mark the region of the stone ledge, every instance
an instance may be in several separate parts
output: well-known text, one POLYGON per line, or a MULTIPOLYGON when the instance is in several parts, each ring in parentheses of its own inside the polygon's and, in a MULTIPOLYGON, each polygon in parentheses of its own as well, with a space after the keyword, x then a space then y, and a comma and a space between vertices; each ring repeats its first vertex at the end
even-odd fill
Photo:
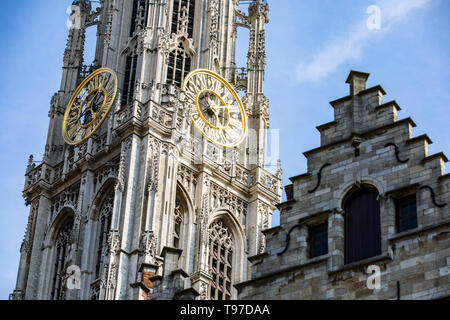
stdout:
POLYGON ((263 252, 263 253, 249 257, 247 259, 250 263, 255 264, 256 261, 258 265, 260 263, 261 263, 264 258, 269 256, 270 255, 266 252, 263 252), (258 261, 259 260, 261 261, 258 261))
POLYGON ((352 100, 353 96, 349 95, 350 96, 346 96, 329 102, 333 107, 333 108, 337 106, 336 105, 340 104, 340 103, 352 100))
POLYGON ((153 282, 158 281, 163 279, 163 276, 159 275, 156 275, 152 277, 149 277, 149 280, 153 282))
POLYGON ((150 290, 151 289, 146 286, 146 285, 141 282, 135 282, 137 283, 132 283, 129 285, 133 288, 140 288, 146 292, 144 293, 148 293, 150 290))
POLYGON ((309 221, 307 220, 312 220, 323 215, 328 217, 333 211, 331 210, 326 210, 324 211, 316 212, 305 216, 300 218, 299 217, 298 223, 306 223, 309 221))
POLYGON ((282 274, 287 273, 298 270, 311 265, 320 263, 327 262, 330 255, 328 254, 325 255, 310 259, 300 264, 296 265, 277 271, 258 277, 250 280, 233 285, 238 291, 243 287, 250 284, 274 277, 275 277, 282 274))
POLYGON ((272 233, 274 233, 278 231, 281 231, 283 229, 280 224, 279 226, 273 227, 274 228, 265 229, 261 231, 263 234, 267 236, 268 235, 272 233))
POLYGON ((380 91, 384 96, 386 93, 384 89, 383 89, 381 85, 378 85, 361 91, 356 95, 361 96, 362 96, 366 94, 371 93, 375 91, 380 91))
MULTIPOLYGON (((356 133, 354 132, 348 137, 313 149, 303 152, 303 155, 307 158, 312 154, 329 148, 338 145, 343 144, 347 142, 351 142, 355 137, 363 138, 364 136, 373 134, 379 131, 390 129, 406 123, 410 124, 413 128, 417 126, 415 122, 409 117, 379 127, 360 133, 356 133)), ((299 176, 290 178, 290 180, 298 178, 299 176)))
POLYGON ((413 229, 401 232, 389 237, 388 240, 391 242, 404 238, 415 235, 419 233, 425 232, 442 227, 448 225, 450 225, 450 219, 448 219, 441 222, 430 225, 422 227, 415 228, 413 229))
POLYGON ((296 200, 289 200, 278 204, 276 204, 276 208, 279 210, 284 207, 290 204, 293 204, 297 202, 296 200))
POLYGON ((187 296, 191 296, 195 298, 196 297, 200 295, 200 293, 195 289, 191 287, 175 293, 174 296, 175 299, 179 299, 184 297, 187 296))
POLYGON ((183 251, 182 249, 170 247, 169 246, 165 246, 162 250, 160 255, 164 257, 167 253, 178 254, 180 257, 183 251))
POLYGON ((428 144, 432 144, 433 143, 431 139, 429 138, 427 134, 424 134, 410 139, 405 142, 406 145, 411 144, 417 141, 421 140, 425 140, 428 144))
POLYGON ((181 276, 185 278, 188 278, 189 276, 189 274, 185 271, 182 269, 176 269, 178 270, 174 270, 170 275, 170 276, 174 277, 179 274, 181 276))
POLYGON ((401 193, 405 191, 413 190, 417 189, 420 185, 419 183, 414 183, 416 184, 413 184, 402 187, 388 191, 386 193, 387 196, 392 196, 396 194, 397 193, 401 193))
POLYGON ((337 123, 336 121, 332 121, 318 126, 315 128, 320 132, 321 132, 326 129, 327 129, 332 126, 336 125, 337 123))
MULTIPOLYGON (((362 96, 366 94, 371 93, 375 91, 379 91, 380 92, 384 95, 386 94, 385 90, 379 85, 360 91, 361 92, 357 93, 357 96, 362 96)), ((340 103, 352 100, 353 96, 351 95, 350 95, 328 102, 334 107, 336 107, 336 105, 340 104, 340 103)))
POLYGON ((383 254, 358 261, 348 264, 342 266, 334 270, 328 272, 328 275, 333 275, 342 272, 361 267, 368 264, 385 260, 392 260, 389 255, 388 253, 383 253, 383 254))
POLYGON ((146 268, 151 269, 155 269, 153 270, 157 271, 159 267, 159 265, 150 263, 147 263, 143 262, 142 264, 141 262, 140 268, 139 266, 138 272, 142 272, 143 270, 144 269, 146 268))
POLYGON ((441 152, 424 158, 421 161, 421 163, 424 163, 429 162, 437 158, 441 158, 445 163, 448 162, 448 158, 446 156, 443 152, 441 152))
POLYGON ((395 100, 388 102, 380 105, 375 108, 375 110, 378 110, 393 106, 398 111, 402 110, 401 108, 395 100))
POLYGON ((290 181, 293 182, 296 180, 300 179, 301 178, 305 178, 311 176, 311 173, 306 173, 292 177, 289 178, 290 181))

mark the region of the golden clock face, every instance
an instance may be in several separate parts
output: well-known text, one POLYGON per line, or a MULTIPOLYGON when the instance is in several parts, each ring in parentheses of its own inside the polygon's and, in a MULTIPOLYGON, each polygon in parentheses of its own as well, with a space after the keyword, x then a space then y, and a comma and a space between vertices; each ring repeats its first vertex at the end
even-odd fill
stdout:
POLYGON ((234 147, 240 144, 244 140, 247 130, 247 119, 244 107, 238 95, 232 86, 222 77, 216 73, 205 69, 198 69, 189 73, 184 80, 182 84, 182 89, 185 93, 187 101, 191 108, 191 113, 192 121, 196 128, 208 139, 218 145, 224 147, 234 147))
POLYGON ((86 140, 96 132, 106 118, 114 102, 118 87, 117 75, 112 69, 106 68, 102 68, 97 70, 90 75, 82 82, 74 93, 66 109, 63 124, 63 136, 65 141, 70 145, 77 145, 86 140))

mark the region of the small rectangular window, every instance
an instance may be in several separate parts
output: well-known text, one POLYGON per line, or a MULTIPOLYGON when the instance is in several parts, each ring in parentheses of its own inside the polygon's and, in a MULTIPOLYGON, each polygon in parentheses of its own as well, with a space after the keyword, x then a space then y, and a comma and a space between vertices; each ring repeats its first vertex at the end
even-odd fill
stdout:
POLYGON ((326 223, 316 226, 310 227, 309 233, 310 251, 310 258, 312 258, 327 254, 328 252, 328 227, 326 223))
POLYGON ((400 232, 412 229, 417 228, 418 225, 417 220, 417 214, 416 195, 407 197, 396 200, 396 212, 397 232, 400 232))

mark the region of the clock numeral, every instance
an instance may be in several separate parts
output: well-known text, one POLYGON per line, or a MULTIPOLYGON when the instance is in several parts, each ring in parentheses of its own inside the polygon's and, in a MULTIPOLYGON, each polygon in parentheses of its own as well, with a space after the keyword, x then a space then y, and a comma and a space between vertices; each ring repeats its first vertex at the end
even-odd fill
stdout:
POLYGON ((69 114, 69 118, 76 119, 78 118, 79 110, 79 108, 74 108, 70 110, 69 114))
POLYGON ((233 105, 230 105, 226 106, 228 110, 229 113, 238 113, 236 114, 240 113, 240 110, 238 106, 233 105))
POLYGON ((203 132, 206 134, 204 135, 210 136, 210 127, 205 125, 203 127, 203 132))
POLYGON ((230 137, 232 141, 238 141, 241 136, 242 135, 234 130, 226 130, 226 134, 230 137))
POLYGON ((242 127, 242 122, 240 122, 240 121, 233 118, 232 117, 229 121, 229 126, 232 127, 241 129, 242 127))
POLYGON ((202 121, 197 121, 196 124, 200 131, 204 132, 204 127, 207 125, 202 121))
POLYGON ((200 74, 198 78, 200 82, 200 87, 203 88, 208 88, 206 82, 206 80, 203 74, 200 74))
POLYGON ((195 93, 189 92, 191 91, 187 91, 185 92, 186 98, 189 100, 187 101, 191 104, 194 104, 195 102, 195 95, 196 97, 195 93))
POLYGON ((195 121, 193 122, 197 122, 200 118, 200 115, 196 113, 195 112, 192 116, 192 119, 195 121))
POLYGON ((225 134, 226 134, 224 130, 220 130, 219 137, 221 139, 221 143, 224 144, 225 144, 229 141, 228 140, 225 136, 225 134))
POLYGON ((219 139, 219 135, 217 130, 212 130, 210 136, 211 139, 215 141, 218 141, 219 139))

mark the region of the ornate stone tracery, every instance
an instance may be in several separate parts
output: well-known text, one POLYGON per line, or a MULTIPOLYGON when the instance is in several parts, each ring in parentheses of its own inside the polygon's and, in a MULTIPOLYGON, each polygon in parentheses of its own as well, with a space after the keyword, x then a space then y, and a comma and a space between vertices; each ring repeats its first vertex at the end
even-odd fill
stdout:
MULTIPOLYGON (((200 294, 199 299, 217 298, 220 291, 223 298, 236 297, 236 290, 230 287, 232 278, 237 282, 245 279, 247 271, 240 261, 247 258, 246 243, 252 243, 252 255, 258 250, 258 232, 268 223, 263 220, 247 219, 254 228, 246 231, 247 217, 257 212, 251 201, 263 194, 271 204, 278 202, 272 190, 278 191, 269 173, 249 165, 245 148, 225 150, 196 136, 191 120, 191 111, 186 102, 184 93, 177 86, 187 71, 194 68, 214 69, 228 80, 236 76, 235 53, 236 25, 253 30, 250 51, 256 70, 265 56, 264 25, 236 8, 238 1, 149 0, 117 1, 100 1, 100 9, 94 12, 86 1, 74 1, 82 10, 82 28, 70 30, 64 60, 62 88, 52 99, 49 113, 51 130, 55 130, 77 84, 93 70, 101 66, 108 66, 117 72, 121 86, 114 109, 96 134, 84 143, 72 148, 60 143, 60 131, 49 132, 42 164, 30 159, 27 167, 24 197, 32 206, 21 250, 25 256, 34 256, 33 240, 43 238, 42 269, 49 270, 40 280, 40 266, 23 258, 19 269, 22 279, 15 290, 15 297, 49 299, 51 291, 54 230, 64 218, 69 209, 73 211, 73 231, 69 237, 72 262, 83 264, 81 289, 78 293, 69 292, 68 298, 119 299, 162 298, 149 289, 155 283, 148 278, 160 274, 167 281, 164 247, 178 247, 182 249, 177 267, 199 276, 177 283, 163 298, 171 297, 180 292, 189 292, 189 284, 200 294), (216 269, 215 294, 210 293, 209 252, 214 256, 214 247, 209 247, 213 240, 227 252, 222 258, 230 275, 220 284, 220 269, 216 269), (83 62, 87 27, 98 25, 95 61, 90 67, 83 62), (172 81, 167 76, 168 67, 173 67, 172 81), (222 229, 218 222, 209 223, 218 217, 222 218, 222 229), (148 288, 133 286, 141 281, 148 288), (270 176, 260 180, 260 171, 270 176), (121 263, 128 258, 137 263, 121 263)), ((239 85, 232 81, 237 90, 253 87, 263 76, 248 68, 237 76, 239 85)), ((255 103, 266 117, 267 109, 256 92, 245 97, 246 108, 256 109, 255 103)), ((261 117, 256 110, 251 117, 261 117)))
POLYGON ((63 300, 65 292, 64 287, 63 281, 66 275, 66 270, 68 266, 69 259, 71 252, 72 237, 72 233, 74 222, 73 218, 69 216, 63 223, 59 229, 55 239, 54 246, 55 250, 54 257, 54 266, 52 282, 52 287, 51 298, 54 300, 63 300))
POLYGON ((210 283, 210 295, 211 299, 227 300, 231 299, 231 292, 233 269, 233 238, 232 234, 222 219, 217 219, 209 226, 209 250, 210 254, 209 259, 209 272, 212 276, 212 279, 210 283))

